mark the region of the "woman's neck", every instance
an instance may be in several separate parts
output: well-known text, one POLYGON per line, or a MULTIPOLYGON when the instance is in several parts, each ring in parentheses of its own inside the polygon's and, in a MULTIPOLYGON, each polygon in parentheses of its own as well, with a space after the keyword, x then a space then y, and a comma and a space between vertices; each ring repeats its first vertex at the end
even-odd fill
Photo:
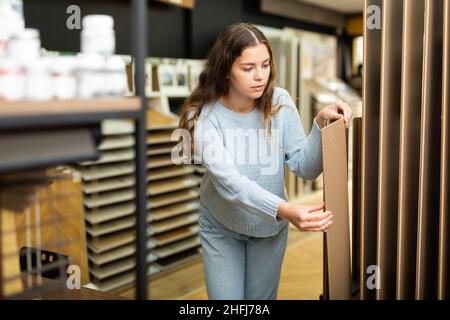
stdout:
POLYGON ((224 106, 233 111, 239 113, 243 113, 243 114, 251 112, 254 108, 255 106, 255 100, 238 94, 230 91, 227 95, 224 95, 220 97, 220 101, 224 106))

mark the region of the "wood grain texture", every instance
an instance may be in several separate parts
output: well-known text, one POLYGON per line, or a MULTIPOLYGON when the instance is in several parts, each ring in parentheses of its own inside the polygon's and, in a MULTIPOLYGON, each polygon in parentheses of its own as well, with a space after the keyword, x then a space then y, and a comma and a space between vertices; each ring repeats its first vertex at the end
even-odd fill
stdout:
POLYGON ((67 177, 62 180, 55 181, 47 189, 40 192, 39 197, 40 203, 30 208, 30 224, 27 224, 25 213, 17 214, 16 217, 18 244, 19 248, 27 245, 27 227, 31 232, 31 243, 32 247, 40 248, 51 251, 63 254, 69 257, 69 263, 80 267, 81 273, 81 283, 85 284, 89 282, 87 250, 83 204, 83 200, 80 181, 75 178, 72 171, 61 173, 67 177))
POLYGON ((438 294, 438 299, 450 299, 450 278, 448 271, 450 268, 450 256, 449 252, 450 244, 450 213, 449 202, 450 194, 449 190, 450 176, 449 160, 450 138, 450 125, 449 121, 450 117, 450 5, 449 1, 444 1, 444 44, 443 75, 442 130, 441 168, 440 212, 439 247, 438 294))
POLYGON ((15 217, 17 213, 6 210, 0 206, 0 245, 1 243, 0 252, 0 261, 1 265, 0 269, 2 272, 0 275, 0 297, 7 298, 15 294, 22 292, 24 288, 20 278, 21 273, 19 259, 19 246, 17 236, 17 227, 15 217))
POLYGON ((60 101, 56 100, 41 102, 2 102, 0 110, 0 118, 10 118, 24 116, 45 116, 65 114, 82 113, 116 112, 138 111, 140 107, 140 102, 139 98, 134 97, 132 98, 112 98, 92 99, 60 101))
POLYGON ((398 222, 397 255, 397 278, 396 299, 414 299, 415 287, 417 227, 418 204, 417 200, 418 196, 419 173, 420 131, 421 106, 423 51, 424 16, 425 0, 404 0, 403 23, 402 75, 401 100, 400 141, 400 152, 398 222))
POLYGON ((420 144, 419 199, 418 239, 417 248, 416 299, 435 299, 437 295, 437 284, 439 217, 440 150, 441 140, 442 64, 443 8, 443 0, 427 0, 425 13, 423 78, 421 136, 420 144))
MULTIPOLYGON (((366 271, 368 266, 376 264, 376 232, 377 210, 378 188, 378 169, 380 98, 381 43, 381 30, 375 29, 369 29, 365 24, 364 31, 364 49, 363 90, 362 134, 361 193, 361 221, 360 242, 361 246, 360 259, 360 299, 374 299, 375 295, 374 290, 368 290, 366 285, 367 277, 366 271)), ((366 23, 368 16, 367 7, 375 5, 381 8, 381 0, 365 0, 364 19, 366 23)))
POLYGON ((396 260, 398 205, 399 149, 400 127, 400 103, 401 73, 402 35, 403 1, 383 1, 382 14, 382 36, 380 110, 379 160, 378 167, 379 172, 378 191, 377 224, 377 264, 380 269, 380 287, 376 293, 377 299, 395 299, 396 277, 396 260))
POLYGON ((326 237, 326 251, 328 287, 328 296, 330 300, 340 299, 351 299, 351 266, 349 218, 347 160, 346 137, 344 123, 342 119, 327 126, 322 129, 322 143, 323 161, 324 189, 325 209, 333 212, 333 223, 328 229, 326 237))

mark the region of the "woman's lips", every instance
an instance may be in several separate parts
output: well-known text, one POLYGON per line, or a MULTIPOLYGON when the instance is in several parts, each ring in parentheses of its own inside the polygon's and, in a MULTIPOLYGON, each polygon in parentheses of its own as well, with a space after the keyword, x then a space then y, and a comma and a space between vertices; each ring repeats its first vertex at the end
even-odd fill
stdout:
POLYGON ((259 86, 250 87, 255 91, 263 91, 265 86, 263 85, 259 86))

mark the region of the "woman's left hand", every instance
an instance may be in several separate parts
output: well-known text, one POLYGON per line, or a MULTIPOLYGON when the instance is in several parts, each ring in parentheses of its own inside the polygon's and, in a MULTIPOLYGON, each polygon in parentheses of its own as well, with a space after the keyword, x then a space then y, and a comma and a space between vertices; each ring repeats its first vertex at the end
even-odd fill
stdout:
POLYGON ((318 113, 316 117, 316 121, 320 128, 323 128, 326 120, 337 120, 341 118, 344 120, 345 127, 348 128, 349 125, 353 118, 353 113, 351 109, 348 104, 341 100, 339 100, 334 103, 324 108, 318 113))

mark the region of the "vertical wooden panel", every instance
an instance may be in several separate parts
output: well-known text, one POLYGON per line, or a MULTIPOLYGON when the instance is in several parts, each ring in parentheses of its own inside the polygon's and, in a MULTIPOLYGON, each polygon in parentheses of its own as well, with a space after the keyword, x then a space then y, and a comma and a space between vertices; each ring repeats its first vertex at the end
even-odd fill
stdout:
POLYGON ((449 162, 449 152, 450 126, 449 122, 450 102, 450 4, 448 0, 444 3, 444 39, 443 80, 442 133, 441 168, 441 182, 440 205, 440 220, 439 243, 438 297, 440 299, 450 299, 450 277, 448 274, 450 267, 450 257, 449 250, 450 246, 449 199, 449 183, 450 179, 449 162))
POLYGON ((362 134, 362 120, 360 116, 355 115, 352 128, 352 220, 351 224, 352 228, 352 281, 356 284, 359 280, 361 270, 360 265, 360 258, 361 250, 360 246, 361 232, 360 224, 361 214, 361 156, 362 134))
POLYGON ((442 70, 442 40, 443 18, 443 0, 426 0, 425 23, 423 82, 422 105, 421 140, 419 190, 419 214, 418 227, 416 293, 416 299, 435 299, 437 295, 437 275, 439 206, 440 156, 441 100, 442 70))
MULTIPOLYGON (((362 157, 361 180, 362 185, 361 196, 361 215, 360 246, 361 250, 360 255, 360 299, 374 299, 374 291, 367 288, 366 284, 367 276, 366 271, 368 266, 376 264, 376 229, 378 170, 378 166, 377 162, 378 156, 379 124, 380 85, 381 45, 381 29, 368 29, 367 24, 368 15, 367 8, 374 5, 381 9, 382 0, 365 0, 364 19, 365 25, 364 29, 363 94, 362 143, 362 157)), ((371 15, 377 14, 372 12, 371 15)))
POLYGON ((397 284, 396 299, 414 299, 415 293, 416 253, 417 232, 418 196, 419 171, 420 133, 421 100, 422 82, 423 37, 425 0, 404 0, 403 33, 401 108, 400 155, 398 221, 397 260, 397 284))
POLYGON ((325 209, 334 213, 333 224, 329 228, 325 238, 327 251, 326 256, 327 265, 328 293, 330 299, 351 299, 351 288, 350 241, 349 218, 348 195, 348 186, 346 140, 345 129, 343 120, 341 119, 329 125, 322 129, 323 160, 324 178, 324 187, 325 209))
POLYGON ((0 283, 2 286, 0 289, 0 296, 5 297, 9 297, 22 291, 23 289, 23 284, 20 277, 21 271, 20 272, 19 249, 17 241, 17 236, 15 220, 17 213, 4 209, 0 206, 0 239, 1 245, 0 252, 3 256, 0 260, 2 264, 2 275, 1 273, 2 280, 0 283))
POLYGON ((380 287, 377 291, 377 299, 395 299, 396 275, 396 257, 397 235, 398 203, 399 147, 400 119, 401 60, 402 48, 402 27, 403 1, 384 1, 383 6, 381 71, 380 118, 379 162, 378 207, 377 218, 377 264, 380 269, 380 287))

